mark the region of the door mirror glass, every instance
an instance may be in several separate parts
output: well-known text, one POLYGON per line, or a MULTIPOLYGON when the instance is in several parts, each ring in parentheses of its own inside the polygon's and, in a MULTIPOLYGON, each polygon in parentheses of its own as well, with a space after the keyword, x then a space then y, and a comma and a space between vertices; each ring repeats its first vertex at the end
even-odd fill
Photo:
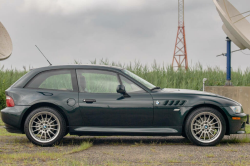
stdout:
POLYGON ((120 93, 124 95, 126 94, 125 86, 123 85, 118 85, 117 88, 117 93, 120 93))

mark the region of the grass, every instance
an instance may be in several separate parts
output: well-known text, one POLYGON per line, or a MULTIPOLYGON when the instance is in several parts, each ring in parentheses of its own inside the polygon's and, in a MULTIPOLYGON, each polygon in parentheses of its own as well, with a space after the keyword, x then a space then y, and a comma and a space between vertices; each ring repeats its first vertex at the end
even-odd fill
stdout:
MULTIPOLYGON (((90 63, 95 64, 117 66, 124 68, 136 74, 157 86, 165 88, 176 88, 189 89, 200 90, 202 87, 202 82, 203 78, 208 78, 207 85, 212 86, 218 86, 225 85, 225 81, 226 73, 218 67, 209 67, 205 69, 200 63, 190 67, 188 70, 179 70, 177 71, 173 70, 171 66, 163 64, 157 63, 155 60, 152 64, 148 65, 141 64, 138 60, 133 63, 125 64, 111 62, 102 59, 99 63, 95 60, 90 63)), ((244 71, 240 70, 232 71, 232 78, 234 86, 250 86, 250 68, 244 71)))
POLYGON ((250 125, 246 125, 246 128, 245 129, 247 134, 250 134, 250 125))
MULTIPOLYGON (((157 63, 155 60, 151 65, 142 64, 138 61, 132 62, 128 64, 123 64, 119 62, 110 62, 106 59, 102 59, 98 62, 95 60, 89 62, 92 64, 108 65, 113 66, 118 66, 126 69, 136 74, 157 86, 164 88, 178 88, 198 90, 202 89, 202 82, 203 78, 208 78, 208 81, 206 83, 207 86, 219 86, 224 85, 226 73, 218 67, 209 67, 205 68, 199 63, 191 67, 187 70, 180 70, 176 71, 172 69, 172 67, 163 63, 157 63)), ((23 70, 9 69, 5 69, 3 65, 0 69, 0 110, 5 108, 5 90, 7 89, 15 82, 21 77, 28 72, 28 69, 24 67, 23 70)), ((250 67, 244 71, 240 70, 240 69, 232 71, 232 78, 234 86, 250 86, 250 67)), ((246 130, 250 135, 250 126, 246 126, 246 130)), ((4 125, 0 117, 0 126, 4 125)), ((81 62, 74 61, 76 64, 80 64, 81 62)))
POLYGON ((56 165, 65 166, 89 166, 89 163, 88 165, 86 160, 85 162, 82 158, 80 161, 75 159, 64 158, 62 159, 56 160, 48 162, 48 164, 46 165, 52 166, 56 165))
POLYGON ((65 154, 71 154, 80 152, 89 148, 93 146, 93 143, 88 141, 89 142, 83 142, 80 144, 81 145, 77 147, 70 151, 71 152, 69 152, 65 154))
MULTIPOLYGON (((34 145, 28 141, 27 138, 14 137, 19 134, 11 134, 10 137, 1 137, 8 133, 2 128, 0 128, 0 141, 5 144, 0 146, 0 165, 56 165, 69 166, 73 165, 76 166, 93 165, 93 159, 84 156, 84 151, 80 156, 75 154, 83 151, 93 146, 93 143, 88 140, 83 141, 85 142, 80 143, 74 139, 72 139, 72 144, 70 141, 62 143, 64 144, 56 145, 59 147, 41 147, 34 145)), ((150 148, 150 156, 146 156, 140 163, 143 165, 166 165, 182 163, 185 164, 201 164, 205 162, 201 161, 183 161, 178 158, 169 158, 169 160, 163 160, 166 162, 163 164, 159 163, 156 161, 151 160, 151 156, 157 154, 158 145, 166 145, 168 144, 163 144, 159 141, 153 142, 143 142, 141 141, 133 144, 140 149, 140 145, 141 146, 153 145, 150 148)), ((117 156, 115 151, 110 151, 108 150, 103 152, 104 155, 108 155, 112 161, 102 161, 101 165, 131 165, 134 163, 121 163, 123 156, 117 156), (118 158, 121 158, 121 162, 120 159, 117 164, 118 158)), ((234 161, 228 160, 230 161, 207 161, 205 165, 214 164, 221 164, 225 163, 233 165, 240 165, 234 161)), ((238 153, 240 150, 235 146, 230 146, 223 151, 226 153, 238 153)), ((250 139, 246 138, 241 140, 236 139, 232 139, 231 142, 229 141, 226 143, 239 143, 250 142, 250 139)), ((217 158, 215 154, 209 153, 204 155, 207 159, 214 160, 217 158)), ((120 148, 127 150, 126 148, 130 149, 130 146, 124 146, 120 148)), ((246 165, 248 164, 241 159, 241 165, 245 164, 246 165)), ((195 157, 191 154, 188 154, 187 157, 195 157)), ((183 154, 179 154, 180 157, 187 156, 183 154)))
POLYGON ((182 162, 176 159, 172 159, 167 161, 169 163, 180 163, 182 162))
POLYGON ((1 119, 0 117, 0 126, 4 126, 4 124, 2 120, 1 119))
POLYGON ((3 65, 1 68, 0 66, 0 110, 4 108, 5 108, 5 90, 7 89, 20 78, 29 71, 24 67, 23 70, 12 69, 5 69, 3 65))
POLYGON ((52 159, 56 159, 62 156, 62 154, 58 153, 40 152, 36 152, 38 153, 20 153, 6 154, 4 153, 0 155, 0 160, 8 160, 6 159, 18 161, 19 160, 32 159, 30 158, 35 159, 45 160, 47 159, 51 160, 52 159))
POLYGON ((22 163, 22 165, 39 165, 39 163, 43 163, 47 161, 56 160, 62 157, 63 155, 62 153, 48 152, 37 152, 33 153, 13 153, 9 154, 7 153, 2 153, 0 156, 0 163, 4 165, 14 165, 22 163))
POLYGON ((215 157, 214 154, 207 154, 206 157, 211 158, 215 157))
MULTIPOLYGON (((199 63, 191 67, 187 70, 180 70, 176 71, 172 69, 171 65, 166 65, 162 63, 157 63, 155 60, 151 65, 142 64, 138 61, 132 62, 128 64, 122 64, 119 62, 110 62, 106 60, 101 59, 98 63, 96 60, 90 62, 91 64, 95 64, 117 66, 122 67, 136 74, 150 82, 155 85, 164 88, 177 88, 199 90, 202 88, 202 82, 203 78, 208 78, 208 81, 206 83, 207 86, 220 86, 225 84, 225 80, 226 74, 224 70, 222 70, 218 67, 209 67, 205 68, 199 63)), ((23 70, 9 69, 4 69, 4 67, 0 67, 0 110, 5 107, 5 96, 4 91, 12 85, 12 84, 26 73, 29 71, 25 68, 23 70)), ((232 78, 234 86, 250 86, 250 68, 243 71, 239 69, 232 71, 232 78)), ((81 62, 74 62, 79 64, 81 62)))
POLYGON ((50 147, 54 150, 51 151, 49 146, 46 148, 37 146, 33 144, 26 138, 15 137, 17 135, 13 134, 6 134, 5 130, 0 128, 0 139, 2 144, 0 147, 0 165, 56 165, 69 165, 67 166, 76 165, 87 165, 84 159, 80 161, 74 160, 69 154, 77 153, 87 149, 94 145, 92 144, 94 143, 87 141, 83 142, 79 145, 80 144, 69 145, 71 146, 61 144, 53 147, 50 147), (4 137, 4 136, 8 136, 9 137, 4 137), (10 137, 10 136, 14 136, 14 137, 10 137))

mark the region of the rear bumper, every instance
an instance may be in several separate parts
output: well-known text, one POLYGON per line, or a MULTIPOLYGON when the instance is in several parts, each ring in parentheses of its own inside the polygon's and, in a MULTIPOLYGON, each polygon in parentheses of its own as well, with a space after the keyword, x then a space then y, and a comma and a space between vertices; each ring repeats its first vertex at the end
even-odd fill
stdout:
POLYGON ((1 111, 1 118, 2 120, 5 124, 7 131, 17 131, 17 133, 20 133, 19 130, 22 130, 22 125, 21 127, 22 122, 22 118, 24 114, 25 110, 29 108, 28 106, 16 106, 14 107, 7 107, 2 110, 1 111))
POLYGON ((6 123, 4 128, 9 132, 12 133, 16 133, 23 134, 24 133, 21 129, 17 128, 14 127, 7 124, 6 123))

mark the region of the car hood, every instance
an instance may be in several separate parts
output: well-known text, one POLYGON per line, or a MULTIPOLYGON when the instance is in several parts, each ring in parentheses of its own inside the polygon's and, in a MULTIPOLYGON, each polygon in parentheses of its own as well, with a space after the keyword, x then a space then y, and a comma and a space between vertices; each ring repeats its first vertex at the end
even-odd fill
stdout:
POLYGON ((183 89, 177 89, 165 88, 161 90, 160 93, 172 93, 170 92, 174 93, 178 93, 193 94, 204 95, 215 96, 219 96, 219 95, 211 93, 200 91, 195 90, 183 89))
POLYGON ((231 101, 232 102, 237 103, 237 105, 241 105, 241 104, 234 100, 226 97, 211 93, 207 92, 199 91, 195 90, 183 89, 179 89, 163 88, 165 89, 161 89, 161 90, 157 92, 160 93, 172 93, 179 94, 177 93, 181 94, 194 95, 209 96, 216 97, 231 101))

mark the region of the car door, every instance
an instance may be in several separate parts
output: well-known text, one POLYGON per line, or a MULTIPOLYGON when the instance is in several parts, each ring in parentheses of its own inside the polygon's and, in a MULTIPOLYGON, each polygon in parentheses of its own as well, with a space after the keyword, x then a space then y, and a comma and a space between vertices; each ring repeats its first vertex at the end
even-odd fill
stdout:
POLYGON ((81 111, 84 126, 121 126, 125 127, 126 126, 130 127, 135 126, 151 126, 153 119, 153 103, 151 95, 138 86, 128 79, 122 76, 120 78, 119 74, 113 71, 95 70, 85 69, 78 69, 77 74, 79 89, 79 107, 81 111), (116 87, 121 84, 123 80, 125 86, 128 90, 129 97, 123 95, 116 92, 116 87))

